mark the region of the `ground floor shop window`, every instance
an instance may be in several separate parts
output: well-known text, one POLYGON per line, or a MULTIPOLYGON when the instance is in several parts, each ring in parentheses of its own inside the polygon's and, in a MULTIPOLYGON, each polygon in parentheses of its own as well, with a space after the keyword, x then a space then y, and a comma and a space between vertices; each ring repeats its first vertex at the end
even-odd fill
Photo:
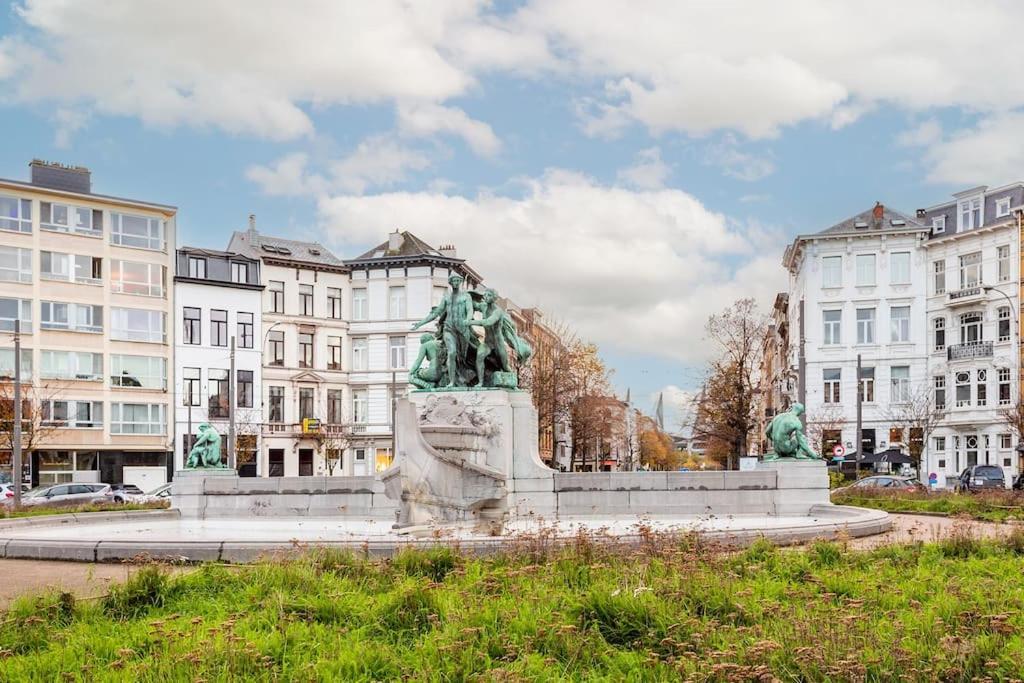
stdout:
POLYGON ((391 448, 377 448, 375 455, 375 471, 379 472, 384 470, 391 466, 392 460, 391 448))
POLYGON ((269 449, 268 456, 268 475, 271 477, 284 477, 284 449, 269 449))

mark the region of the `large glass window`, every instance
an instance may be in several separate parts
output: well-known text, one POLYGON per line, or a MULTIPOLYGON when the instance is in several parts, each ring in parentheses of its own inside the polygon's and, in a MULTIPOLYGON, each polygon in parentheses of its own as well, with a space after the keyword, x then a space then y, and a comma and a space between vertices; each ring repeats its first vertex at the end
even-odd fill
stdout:
POLYGON ((934 349, 937 351, 941 351, 945 349, 946 345, 946 319, 941 317, 934 320, 934 349))
POLYGON ((328 370, 342 370, 341 356, 342 352, 342 338, 337 336, 330 336, 327 338, 328 352, 328 370))
POLYGON ((116 213, 111 213, 111 243, 117 245, 162 251, 165 247, 164 230, 164 222, 158 219, 135 215, 116 213))
POLYGON ((934 287, 934 294, 942 294, 946 291, 945 268, 945 261, 940 260, 933 263, 934 287))
POLYGON ((98 305, 41 301, 41 322, 39 326, 43 329, 64 330, 82 332, 99 333, 103 332, 103 307, 98 305))
POLYGON ((207 259, 199 256, 188 256, 188 277, 194 279, 206 279, 207 275, 207 259))
POLYGON ((327 418, 328 424, 340 424, 344 422, 343 411, 343 391, 339 389, 329 389, 327 392, 327 418))
POLYGON ((227 418, 229 414, 229 372, 225 369, 212 369, 208 370, 209 382, 208 405, 210 418, 227 418))
POLYGON ((368 347, 366 338, 352 338, 352 353, 353 357, 352 370, 363 371, 368 370, 368 347))
POLYGON ((183 343, 190 345, 197 345, 201 344, 201 309, 193 307, 183 307, 183 343))
POLYGON ((254 376, 252 371, 246 370, 237 370, 237 377, 236 406, 243 408, 253 408, 254 383, 254 376))
POLYGON ((366 288, 354 288, 352 291, 352 316, 353 320, 361 321, 368 319, 368 296, 366 288))
POLYGON ((249 264, 242 262, 231 262, 231 274, 232 282, 237 283, 248 283, 249 279, 249 264))
POLYGON ((314 390, 311 388, 299 388, 299 414, 300 420, 311 419, 315 417, 314 412, 314 390))
POLYGON ((73 428, 102 428, 103 414, 103 402, 97 401, 47 399, 41 402, 41 420, 43 425, 50 426, 73 428))
POLYGON ((273 330, 268 333, 268 340, 269 346, 268 350, 269 360, 268 364, 272 366, 284 366, 284 353, 285 335, 283 331, 273 330))
POLYGON ((41 359, 40 376, 45 379, 78 380, 98 381, 103 379, 103 354, 97 353, 70 351, 41 350, 41 359))
POLYGON ((998 389, 998 403, 1002 406, 1010 405, 1012 403, 1011 394, 1011 372, 1009 368, 1000 368, 997 373, 998 389))
POLYGON ((28 249, 6 246, 0 246, 0 281, 30 283, 32 279, 32 251, 28 249))
POLYGON ((890 401, 896 403, 904 403, 910 400, 910 385, 909 366, 894 366, 890 368, 891 390, 891 394, 890 401))
POLYGON ((103 212, 99 210, 47 202, 40 202, 40 222, 42 230, 61 232, 71 232, 91 236, 100 236, 102 232, 102 220, 103 212))
POLYGON ((0 230, 27 233, 32 233, 32 223, 31 200, 7 196, 0 196, 0 230))
POLYGON ((857 319, 857 344, 875 344, 875 308, 865 308, 863 309, 857 309, 856 313, 857 319))
POLYGON ((129 403, 121 403, 111 402, 111 411, 110 434, 140 434, 161 435, 166 433, 165 405, 161 404, 129 403))
POLYGON ((836 288, 842 286, 842 256, 827 256, 822 258, 822 287, 827 288, 836 288))
POLYGON ((982 201, 980 197, 962 201, 959 203, 960 217, 959 230, 962 231, 981 227, 982 223, 981 205, 982 201))
POLYGON ((406 337, 389 337, 389 347, 390 365, 391 369, 404 369, 406 366, 406 337))
POLYGON ((227 310, 211 309, 210 313, 211 335, 211 344, 214 346, 224 347, 228 345, 227 324, 227 310))
POLYGON ((48 280, 72 281, 87 284, 102 284, 102 259, 90 256, 60 253, 61 252, 40 251, 40 278, 48 280))
POLYGON ((982 256, 981 252, 973 252, 959 257, 960 265, 960 285, 961 289, 971 288, 979 286, 982 281, 982 256))
MULTIPOLYGON (((13 380, 15 375, 14 368, 14 357, 15 353, 13 348, 0 348, 0 379, 7 380, 13 380)), ((32 351, 29 349, 21 349, 21 379, 26 380, 32 380, 32 351)))
POLYGON ((356 389, 352 391, 353 422, 357 424, 364 424, 368 422, 368 414, 367 389, 356 389))
POLYGON ((840 403, 841 373, 841 369, 836 368, 832 369, 823 369, 824 395, 824 403, 840 403))
POLYGON ((284 421, 283 411, 284 405, 284 387, 280 386, 269 386, 269 396, 268 405, 269 409, 268 420, 274 423, 280 423, 284 421))
POLYGON ((977 406, 982 407, 987 405, 987 369, 978 369, 976 372, 976 400, 977 406))
POLYGON ((112 386, 164 390, 167 386, 167 361, 164 357, 133 355, 110 354, 110 378, 112 386))
POLYGON ((127 308, 111 308, 111 339, 122 341, 133 341, 162 343, 166 341, 165 324, 165 313, 158 311, 127 308))
POLYGON ((861 402, 874 402, 874 391, 875 371, 875 367, 861 367, 859 374, 859 393, 861 402))
POLYGON ((300 314, 304 316, 314 316, 314 290, 313 285, 307 284, 299 284, 299 292, 300 314))
POLYGON ((270 297, 270 311, 273 313, 285 313, 284 296, 284 281, 269 281, 268 286, 268 290, 270 297))
POLYGON ((971 405, 971 373, 968 371, 960 371, 955 373, 956 389, 956 407, 963 407, 971 405))
POLYGON ((13 332, 15 327, 15 320, 21 320, 20 330, 23 333, 28 334, 32 332, 32 301, 27 299, 0 298, 0 331, 13 332))
POLYGON ((166 270, 163 265, 111 259, 111 283, 112 291, 120 293, 156 297, 164 297, 166 270))
POLYGON ((970 312, 960 315, 960 342, 963 344, 971 344, 983 341, 983 329, 982 314, 979 312, 970 312))
POLYGON ((933 377, 934 397, 934 404, 936 409, 944 409, 946 405, 946 379, 945 375, 937 375, 933 377))
POLYGON ((1011 311, 1008 306, 1003 306, 998 309, 998 341, 1009 341, 1011 336, 1011 330, 1010 321, 1011 311))
POLYGON ((335 319, 340 319, 342 316, 342 310, 341 289, 337 288, 327 288, 328 317, 335 319))
POLYGON ((201 368, 182 368, 183 372, 182 383, 183 405, 195 407, 201 405, 201 368))
POLYGON ((890 308, 890 316, 891 342, 909 342, 910 333, 910 306, 898 306, 890 308))
POLYGON ((876 283, 876 275, 875 254, 860 254, 856 256, 856 286, 874 286, 876 283))
POLYGON ((997 251, 998 267, 998 278, 1000 282, 1002 282, 1010 280, 1011 265, 1010 262, 1010 249, 1009 245, 1003 245, 998 247, 997 251))
POLYGON ((299 367, 304 368, 312 368, 314 363, 313 348, 313 333, 298 333, 299 355, 299 367))
POLYGON ((394 286, 389 288, 389 319, 396 320, 404 319, 406 316, 406 291, 404 286, 394 286))
POLYGON ((891 284, 909 284, 911 279, 911 256, 910 252, 892 252, 890 255, 890 280, 891 284))
POLYGON ((254 346, 254 317, 253 313, 247 312, 236 312, 237 326, 237 330, 236 334, 238 347, 245 349, 252 349, 254 346))

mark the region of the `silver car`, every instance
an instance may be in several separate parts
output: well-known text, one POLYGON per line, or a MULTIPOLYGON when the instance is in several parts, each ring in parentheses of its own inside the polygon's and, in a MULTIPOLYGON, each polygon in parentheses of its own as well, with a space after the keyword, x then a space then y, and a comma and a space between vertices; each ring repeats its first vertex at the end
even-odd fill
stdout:
POLYGON ((112 493, 110 485, 101 483, 64 483, 35 489, 23 496, 22 504, 26 506, 53 505, 84 505, 92 503, 112 501, 112 493))

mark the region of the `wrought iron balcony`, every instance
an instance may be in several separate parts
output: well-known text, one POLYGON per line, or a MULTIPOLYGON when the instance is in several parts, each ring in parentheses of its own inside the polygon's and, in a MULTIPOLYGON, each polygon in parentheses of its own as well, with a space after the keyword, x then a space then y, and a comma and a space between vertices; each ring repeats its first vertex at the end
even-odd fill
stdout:
POLYGON ((960 360, 964 360, 993 357, 993 343, 990 341, 980 341, 961 344, 950 345, 947 349, 947 357, 949 361, 960 360))

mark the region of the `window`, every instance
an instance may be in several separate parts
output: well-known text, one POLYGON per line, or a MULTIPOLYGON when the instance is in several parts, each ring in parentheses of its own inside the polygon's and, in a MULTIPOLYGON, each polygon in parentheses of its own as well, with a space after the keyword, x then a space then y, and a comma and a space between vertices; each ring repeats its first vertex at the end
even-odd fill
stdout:
POLYGON ((201 344, 201 309, 192 307, 183 307, 183 314, 184 327, 183 332, 183 344, 196 345, 201 344))
POLYGON ((15 328, 15 320, 21 320, 20 330, 23 333, 31 333, 32 329, 32 301, 27 299, 0 298, 0 331, 12 332, 15 328))
POLYGON ((999 448, 1002 450, 1010 450, 1012 447, 1012 435, 1008 433, 999 434, 999 448))
POLYGON ((946 437, 933 437, 933 446, 935 451, 940 452, 944 452, 946 448, 946 437))
POLYGON ((299 352, 299 368, 312 368, 314 363, 313 348, 313 334, 300 332, 298 336, 299 352))
POLYGON ((96 305, 41 301, 41 329, 67 330, 80 332, 101 333, 103 329, 103 307, 96 305))
POLYGON ((352 316, 353 320, 368 320, 368 297, 366 288, 354 288, 352 291, 352 316))
POLYGON ((827 310, 823 311, 824 329, 824 344, 829 345, 841 344, 841 310, 827 310))
POLYGON ((861 367, 859 374, 859 396, 861 401, 868 403, 874 402, 874 390, 875 368, 871 367, 861 367))
POLYGON ((404 319, 406 316, 406 298, 404 286, 395 286, 389 288, 389 319, 395 320, 404 319))
POLYGON ((941 351, 945 349, 946 345, 946 340, 945 336, 946 332, 946 318, 936 318, 934 321, 934 351, 941 351))
POLYGON ((48 202, 40 202, 40 223, 43 230, 68 233, 73 232, 80 234, 92 236, 99 236, 102 232, 102 211, 81 207, 75 207, 63 204, 56 204, 48 202))
POLYGON ((113 259, 111 263, 111 283, 112 291, 120 293, 154 297, 163 297, 165 293, 165 285, 166 269, 163 265, 119 260, 113 259))
POLYGON ((341 358, 342 350, 342 337, 334 336, 327 337, 328 357, 328 361, 327 370, 342 370, 341 358))
POLYGON ((352 370, 368 370, 368 355, 367 342, 366 338, 352 338, 352 370))
POLYGON ((278 331, 274 330, 269 332, 268 336, 269 346, 269 365, 274 366, 284 366, 284 353, 285 335, 283 331, 278 331))
POLYGON ((876 277, 875 254, 861 254, 856 256, 856 286, 874 286, 876 283, 876 277))
POLYGON ((27 233, 32 233, 32 223, 31 200, 5 196, 0 196, 0 230, 27 233))
POLYGON ((43 425, 73 428, 102 428, 103 412, 103 406, 102 402, 66 400, 41 400, 41 420, 43 425))
POLYGON ((945 231, 946 215, 939 215, 941 216, 936 216, 931 219, 931 222, 933 233, 938 234, 944 233, 945 231))
POLYGON ((1010 280, 1010 247, 1007 245, 997 247, 998 271, 998 278, 1000 282, 1002 282, 1010 280))
POLYGON ((111 340, 134 341, 162 343, 166 341, 165 326, 165 314, 159 311, 125 308, 111 308, 111 340))
POLYGON ((340 424, 344 422, 343 411, 343 391, 339 389, 329 389, 327 392, 327 420, 328 424, 340 424))
POLYGON ((890 255, 890 280, 891 284, 909 284, 911 280, 911 256, 910 252, 892 252, 890 255))
POLYGON ((207 262, 206 258, 195 256, 188 256, 188 277, 196 279, 206 279, 207 275, 207 262))
POLYGON ((225 369, 208 369, 209 382, 208 403, 209 418, 227 418, 229 414, 229 372, 225 369))
POLYGON ((368 411, 367 396, 367 389, 357 389, 352 391, 353 422, 357 424, 365 424, 368 420, 367 409, 368 411))
POLYGON ((842 286, 842 256, 828 256, 822 258, 822 287, 827 288, 834 288, 842 286))
POLYGON ((1011 336, 1010 319, 1011 312, 1009 307, 1003 306, 998 309, 998 341, 1009 341, 1011 336))
POLYGON ((999 368, 997 372, 998 392, 998 402, 1000 406, 1011 405, 1011 389, 1010 384, 1011 376, 1011 372, 1009 368, 999 368))
POLYGON ((447 293, 447 288, 442 286, 434 286, 432 289, 432 297, 431 306, 435 307, 441 303, 444 299, 447 293))
POLYGON ((285 313, 284 300, 284 282, 280 281, 269 281, 268 285, 268 289, 271 299, 271 307, 270 309, 272 313, 285 313))
POLYGON ((142 434, 161 435, 165 433, 165 406, 161 404, 117 403, 111 403, 111 411, 110 434, 142 434))
POLYGON ((891 342, 897 343, 909 341, 910 315, 910 306, 890 307, 890 316, 891 342))
POLYGON ((314 418, 314 390, 311 388, 299 388, 299 416, 300 420, 310 419, 314 418))
POLYGON ((867 309, 857 309, 857 344, 875 344, 875 308, 869 308, 867 309))
POLYGON ((841 369, 823 369, 824 393, 824 403, 840 403, 841 369))
POLYGON ((312 316, 314 309, 313 305, 314 291, 312 285, 304 284, 299 284, 300 314, 304 316, 312 316))
POLYGON ((252 371, 246 370, 236 370, 237 375, 236 406, 243 408, 252 408, 254 395, 254 376, 252 371))
POLYGON ((30 283, 32 279, 32 250, 7 246, 0 246, 0 281, 30 283))
POLYGON ((80 380, 98 381, 103 379, 103 357, 101 353, 43 350, 40 357, 41 363, 40 376, 45 379, 80 380))
POLYGON ((50 280, 72 281, 87 284, 100 284, 102 275, 101 268, 102 259, 89 256, 67 254, 56 252, 40 251, 40 278, 50 280))
POLYGON ((184 406, 197 406, 201 405, 201 368, 183 368, 182 392, 184 406))
POLYGON ((165 358, 154 356, 146 356, 111 354, 110 359, 110 377, 112 386, 165 390, 167 386, 167 362, 165 358))
POLYGON ((1009 215, 1011 206, 1011 197, 1004 197, 996 200, 995 205, 995 214, 996 218, 1004 217, 1009 215))
POLYGON ((236 325, 237 329, 236 334, 239 348, 248 349, 254 348, 254 317, 253 313, 247 312, 237 312, 236 317, 237 321, 236 325))
POLYGON ((981 227, 982 223, 981 205, 982 203, 981 196, 971 199, 959 202, 959 223, 958 230, 963 231, 981 227))
POLYGON ((210 309, 211 340, 211 346, 224 347, 228 345, 227 324, 228 318, 226 310, 210 309))
POLYGON ((159 219, 127 214, 111 213, 111 243, 116 245, 155 250, 161 250, 165 249, 164 232, 164 222, 159 219))
POLYGON ((389 337, 389 343, 390 369, 404 369, 406 366, 406 337, 389 337))
POLYGON ((971 405, 971 374, 968 370, 955 373, 956 407, 963 407, 971 405))
POLYGON ((284 393, 284 387, 280 386, 269 386, 269 398, 268 402, 269 408, 268 421, 275 423, 279 423, 283 422, 284 393))
MULTIPOLYGON (((13 380, 15 375, 14 368, 14 357, 15 353, 13 348, 4 348, 0 350, 0 379, 7 380, 13 380)), ((21 379, 29 381, 32 377, 32 353, 30 349, 21 349, 21 379)))
POLYGON ((982 263, 981 252, 975 252, 973 253, 960 256, 960 285, 961 289, 971 288, 979 286, 982 280, 982 263))
POLYGON ((982 407, 987 406, 987 370, 981 369, 976 371, 976 400, 977 406, 982 407))
POLYGON ((341 289, 337 288, 327 288, 328 317, 334 319, 340 319, 342 316, 342 310, 341 289))
POLYGON ((249 282, 249 264, 241 262, 231 262, 231 278, 233 283, 242 283, 244 284, 249 282))
POLYGON ((980 312, 963 313, 960 317, 960 340, 961 344, 970 344, 977 343, 983 340, 983 333, 982 316, 980 312))
POLYGON ((934 404, 937 409, 944 409, 946 405, 946 379, 945 375, 937 375, 933 377, 934 397, 934 404))
POLYGON ((890 400, 894 403, 904 403, 910 400, 910 385, 909 366, 894 366, 890 368, 891 394, 890 400))
POLYGON ((942 294, 946 291, 945 268, 945 261, 940 260, 933 263, 934 287, 934 294, 942 294))

